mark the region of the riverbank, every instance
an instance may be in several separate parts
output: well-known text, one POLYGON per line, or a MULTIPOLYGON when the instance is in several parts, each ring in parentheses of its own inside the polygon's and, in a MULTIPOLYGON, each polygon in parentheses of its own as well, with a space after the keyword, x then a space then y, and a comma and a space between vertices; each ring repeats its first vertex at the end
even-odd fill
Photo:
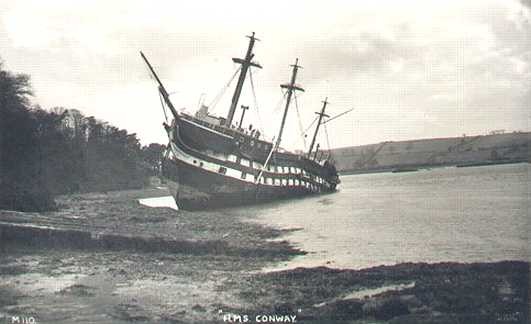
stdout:
POLYGON ((469 162, 458 164, 454 163, 434 164, 415 164, 399 165, 388 167, 380 167, 360 169, 351 169, 341 170, 339 173, 342 175, 357 175, 377 173, 383 173, 390 172, 394 173, 407 172, 415 172, 421 170, 429 170, 438 168, 459 167, 457 168, 467 167, 490 166, 496 165, 513 164, 517 164, 530 163, 529 159, 515 159, 513 160, 505 160, 493 161, 489 160, 481 161, 469 162))
POLYGON ((264 269, 303 253, 281 238, 287 232, 246 221, 227 210, 191 213, 164 208, 148 208, 137 203, 138 199, 166 195, 164 188, 62 197, 58 200, 60 210, 48 213, 21 213, 0 211, 1 228, 0 271, 0 321, 16 316, 34 317, 38 323, 69 323, 78 322, 113 323, 220 323, 247 317, 250 322, 283 316, 284 321, 295 317, 297 322, 400 323, 490 323, 524 323, 529 317, 528 310, 529 264, 522 262, 508 262, 477 264, 444 263, 434 264, 404 264, 359 270, 339 270, 320 267, 263 273, 264 269))
POLYGON ((505 163, 518 163, 530 161, 529 149, 531 141, 531 133, 527 132, 484 135, 447 138, 438 138, 397 141, 390 141, 372 144, 333 149, 331 153, 336 162, 336 166, 341 174, 354 174, 392 171, 393 169, 412 168, 427 168, 462 165, 464 164, 491 165, 505 163))

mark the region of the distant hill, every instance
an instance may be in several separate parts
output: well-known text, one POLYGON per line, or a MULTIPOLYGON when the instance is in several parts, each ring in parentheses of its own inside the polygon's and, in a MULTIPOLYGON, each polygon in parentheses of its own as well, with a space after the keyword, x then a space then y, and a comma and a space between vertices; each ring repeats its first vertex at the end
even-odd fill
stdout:
POLYGON ((392 141, 360 146, 340 148, 331 150, 332 156, 339 171, 355 173, 412 169, 424 167, 454 165, 463 166, 477 164, 504 163, 531 161, 531 132, 515 132, 503 134, 427 139, 393 142, 392 141))

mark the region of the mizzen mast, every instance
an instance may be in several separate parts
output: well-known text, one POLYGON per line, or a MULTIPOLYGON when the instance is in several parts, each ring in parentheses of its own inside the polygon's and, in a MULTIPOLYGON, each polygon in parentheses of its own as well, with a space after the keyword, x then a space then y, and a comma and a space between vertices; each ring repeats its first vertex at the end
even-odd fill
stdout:
MULTIPOLYGON (((315 112, 315 114, 319 115, 319 116, 316 128, 313 136, 312 141, 309 148, 308 155, 310 158, 313 149, 320 126, 322 123, 322 118, 325 117, 329 117, 329 115, 325 114, 325 110, 328 103, 327 98, 324 99, 322 108, 320 112, 315 112)), ((317 155, 317 151, 316 149, 316 153, 317 155)))
POLYGON ((234 93, 232 99, 230 108, 227 117, 226 121, 226 125, 230 127, 232 123, 237 105, 239 100, 244 83, 248 69, 251 66, 262 68, 258 63, 252 62, 254 55, 252 52, 254 45, 255 41, 258 40, 254 35, 256 34, 253 31, 252 35, 246 37, 250 38, 249 44, 246 55, 244 59, 236 58, 232 59, 234 63, 241 64, 241 69, 240 73, 234 93))
POLYGON ((281 140, 289 107, 294 90, 300 91, 304 91, 304 89, 295 84, 298 69, 302 67, 298 65, 298 59, 297 57, 295 64, 290 66, 294 67, 293 68, 291 80, 289 84, 282 84, 281 87, 287 89, 288 91, 286 103, 282 120, 278 136, 277 135, 276 148, 279 147, 281 140))

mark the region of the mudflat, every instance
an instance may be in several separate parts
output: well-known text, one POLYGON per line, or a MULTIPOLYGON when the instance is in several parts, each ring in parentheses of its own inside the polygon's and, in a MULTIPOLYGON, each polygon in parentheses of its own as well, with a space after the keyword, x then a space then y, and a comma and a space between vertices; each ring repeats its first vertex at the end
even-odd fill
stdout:
MULTIPOLYGON (((403 264, 355 270, 320 267, 271 272, 261 271, 303 253, 281 238, 286 231, 246 221, 226 210, 193 213, 165 208, 152 208, 138 204, 138 199, 168 195, 166 189, 152 188, 142 190, 84 194, 59 197, 57 211, 45 213, 22 213, 0 210, 0 321, 10 321, 13 316, 23 319, 33 318, 36 323, 205 323, 244 322, 387 323, 527 323, 529 319, 529 263, 520 261, 465 264, 461 263, 403 264)), ((254 216, 249 208, 249 219, 254 216)))

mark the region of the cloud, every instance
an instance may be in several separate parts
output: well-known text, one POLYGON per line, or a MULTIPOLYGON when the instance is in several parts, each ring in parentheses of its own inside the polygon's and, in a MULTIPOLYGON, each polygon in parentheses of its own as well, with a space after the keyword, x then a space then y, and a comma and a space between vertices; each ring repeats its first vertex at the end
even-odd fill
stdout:
MULTIPOLYGON (((173 95, 177 105, 193 111, 202 92, 206 92, 208 103, 228 80, 234 68, 229 58, 243 56, 247 45, 245 35, 255 30, 261 41, 256 44, 255 54, 265 68, 254 73, 264 124, 278 125, 279 114, 274 108, 281 95, 279 84, 287 81, 290 74, 289 66, 297 56, 304 68, 299 74, 299 81, 307 90, 298 100, 303 124, 309 124, 324 97, 329 96, 331 114, 356 106, 355 112, 331 125, 338 136, 334 145, 339 146, 418 137, 445 136, 487 132, 492 128, 529 129, 529 108, 531 85, 531 45, 530 4, 528 0, 410 1, 352 1, 258 2, 250 1, 222 2, 196 1, 184 3, 163 0, 155 5, 148 1, 96 1, 86 2, 25 0, 7 3, 0 8, 0 54, 8 68, 31 75, 38 102, 45 107, 62 106, 80 108, 88 115, 95 115, 139 134, 144 142, 166 141, 160 127, 161 116, 155 89, 138 54, 139 49, 146 53, 173 95)), ((298 127, 290 127, 285 136, 286 142, 297 141, 298 127)), ((248 81, 241 103, 254 103, 248 81)), ((224 115, 231 88, 215 111, 224 115)), ((297 125, 296 115, 292 110, 289 117, 292 125, 297 125)), ((257 116, 249 112, 250 121, 257 116)))
POLYGON ((520 3, 524 6, 529 7, 527 8, 531 8, 531 0, 520 0, 520 3))

